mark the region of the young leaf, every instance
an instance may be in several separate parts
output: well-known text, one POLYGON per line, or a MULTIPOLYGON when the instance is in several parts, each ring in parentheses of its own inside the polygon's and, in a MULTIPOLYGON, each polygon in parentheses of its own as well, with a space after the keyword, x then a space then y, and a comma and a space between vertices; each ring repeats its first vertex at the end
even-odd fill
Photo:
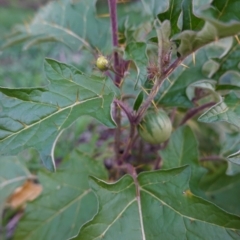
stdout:
POLYGON ((125 50, 125 59, 128 60, 132 60, 135 64, 137 69, 137 73, 136 86, 138 83, 139 80, 142 86, 146 80, 147 76, 147 72, 148 58, 146 53, 146 49, 147 47, 146 43, 140 42, 133 42, 128 44, 125 50))
POLYGON ((182 31, 187 30, 199 31, 203 26, 204 25, 204 21, 196 16, 193 11, 194 10, 193 5, 193 1, 191 0, 183 0, 182 3, 182 31))
POLYGON ((97 213, 97 199, 89 187, 88 180, 88 175, 93 175, 103 179, 107 179, 107 174, 102 164, 80 152, 74 151, 66 158, 66 162, 59 168, 57 173, 39 173, 39 180, 43 187, 43 191, 40 197, 33 202, 28 204, 24 216, 18 225, 15 238, 19 240, 43 240, 41 239, 49 240, 56 239, 65 240, 77 234, 81 226, 92 218, 97 213))
POLYGON ((188 98, 186 94, 186 89, 189 85, 207 78, 203 69, 203 64, 210 59, 215 58, 222 58, 230 48, 232 43, 231 39, 226 39, 216 42, 218 43, 211 44, 197 51, 195 55, 196 63, 193 60, 193 56, 190 56, 183 61, 184 66, 180 66, 170 75, 168 79, 164 81, 163 85, 160 89, 155 99, 155 102, 167 106, 176 106, 188 108, 192 107, 192 102, 188 98))
POLYGON ((162 158, 163 162, 162 169, 167 169, 179 167, 186 165, 190 165, 192 170, 192 174, 190 182, 191 189, 193 189, 194 193, 200 194, 201 192, 199 189, 199 182, 202 175, 207 171, 199 165, 198 156, 199 155, 198 150, 198 143, 196 138, 190 127, 185 126, 180 128, 179 128, 173 133, 167 146, 167 147, 159 152, 162 158))
POLYGON ((221 96, 216 92, 215 93, 215 89, 216 81, 210 80, 202 80, 197 82, 196 82, 189 85, 186 90, 186 95, 188 96, 189 100, 192 100, 195 96, 195 90, 196 88, 200 88, 211 93, 214 97, 214 100, 219 101, 221 100, 221 96))
POLYGON ((200 8, 195 11, 195 15, 199 18, 205 21, 203 28, 199 31, 195 31, 187 30, 182 32, 178 35, 173 38, 176 40, 180 40, 181 42, 178 51, 181 56, 187 56, 201 47, 209 43, 213 42, 217 39, 219 39, 230 36, 234 36, 240 32, 240 19, 237 15, 229 14, 229 11, 234 12, 236 8, 234 0, 231 0, 227 2, 223 0, 215 1, 215 0, 210 4, 200 8))
POLYGON ((227 157, 227 161, 228 160, 233 163, 239 165, 240 165, 240 151, 236 151, 238 152, 232 154, 227 157))
POLYGON ((239 128, 240 128, 239 114, 240 114, 240 100, 236 94, 232 92, 223 99, 204 113, 197 119, 202 122, 207 122, 209 123, 214 122, 225 121, 234 125, 239 128))
POLYGON ((46 76, 50 82, 46 87, 38 88, 26 88, 16 89, 0 88, 1 93, 0 98, 2 107, 0 125, 0 154, 11 155, 16 154, 24 149, 32 147, 38 150, 44 164, 48 169, 53 171, 55 168, 53 152, 55 144, 58 137, 64 129, 68 127, 77 119, 82 115, 90 115, 109 127, 115 126, 111 116, 111 105, 114 95, 112 88, 105 84, 105 78, 94 76, 87 76, 71 66, 46 58, 45 67, 46 76))
POLYGON ((144 94, 142 90, 138 95, 134 103, 133 110, 137 111, 142 103, 144 96, 144 94))
POLYGON ((182 9, 181 7, 182 1, 169 0, 168 3, 167 11, 163 12, 165 13, 161 13, 158 15, 158 19, 162 22, 167 19, 171 22, 171 35, 173 35, 180 31, 179 27, 178 26, 179 17, 181 13, 182 9))
POLYGON ((211 77, 219 81, 219 84, 235 84, 239 82, 239 81, 236 80, 236 78, 239 79, 239 76, 237 77, 234 76, 239 75, 239 62, 238 57, 240 53, 240 47, 239 42, 235 39, 233 39, 230 48, 225 55, 225 57, 218 59, 213 59, 219 64, 219 68, 217 72, 211 77), (230 76, 226 74, 228 74, 233 74, 230 76))
POLYGON ((120 239, 142 240, 169 239, 197 239, 213 239, 217 238, 221 240, 239 239, 240 233, 240 217, 232 215, 222 210, 215 205, 196 196, 191 193, 188 183, 190 176, 190 168, 185 166, 177 169, 163 170, 141 173, 135 182, 129 175, 125 176, 115 184, 108 184, 96 178, 90 178, 90 185, 98 197, 99 201, 99 212, 93 219, 82 227, 79 234, 75 239, 82 240, 103 239, 110 240, 115 239, 116 235, 120 239))

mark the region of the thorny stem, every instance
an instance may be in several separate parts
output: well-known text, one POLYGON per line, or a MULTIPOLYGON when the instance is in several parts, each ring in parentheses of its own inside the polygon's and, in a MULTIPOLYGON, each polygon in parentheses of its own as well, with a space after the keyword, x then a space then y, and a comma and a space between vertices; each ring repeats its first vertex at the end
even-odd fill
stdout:
POLYGON ((157 79, 156 80, 154 85, 148 97, 139 110, 135 116, 132 111, 121 101, 117 100, 115 100, 115 106, 119 106, 118 111, 120 111, 120 108, 125 112, 129 120, 130 124, 130 130, 129 139, 126 147, 122 156, 120 157, 119 151, 119 147, 120 139, 118 143, 118 136, 120 135, 121 131, 119 123, 117 121, 118 127, 117 131, 116 129, 115 138, 115 146, 116 156, 118 160, 119 161, 117 161, 119 165, 123 164, 124 160, 128 156, 129 152, 133 145, 135 141, 135 137, 134 139, 136 125, 141 121, 141 119, 145 113, 155 96, 159 89, 162 85, 165 78, 181 63, 182 59, 178 58, 162 75, 162 76, 157 79))
POLYGON ((182 120, 180 124, 180 126, 185 124, 188 120, 192 118, 201 111, 206 108, 213 106, 213 105, 217 103, 213 102, 209 102, 211 103, 207 103, 200 106, 196 108, 192 109, 189 110, 186 114, 182 120))
MULTIPOLYGON (((118 46, 118 29, 117 12, 117 0, 108 0, 108 4, 110 12, 111 25, 112 33, 112 44, 114 48, 117 48, 118 46)), ((115 49, 114 54, 114 69, 118 74, 119 70, 119 58, 118 53, 115 49)), ((119 88, 121 81, 121 77, 117 74, 115 74, 115 83, 119 88)))
POLYGON ((164 71, 158 79, 156 79, 153 87, 147 99, 146 100, 139 109, 135 117, 135 124, 138 124, 141 120, 147 110, 154 98, 158 91, 162 85, 164 81, 165 78, 172 73, 173 70, 181 63, 183 59, 182 58, 178 58, 171 64, 169 68, 166 69, 166 71, 164 71))

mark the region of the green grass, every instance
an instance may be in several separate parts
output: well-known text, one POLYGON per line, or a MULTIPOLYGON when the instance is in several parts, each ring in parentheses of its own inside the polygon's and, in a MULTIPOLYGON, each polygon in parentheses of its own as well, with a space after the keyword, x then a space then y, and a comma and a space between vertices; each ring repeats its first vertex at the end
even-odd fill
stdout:
POLYGON ((0 10, 0 31, 1 35, 0 38, 2 38, 4 34, 10 30, 15 24, 22 23, 27 20, 31 19, 31 18, 33 15, 33 11, 31 10, 24 9, 13 7, 1 7, 0 10))
MULTIPOLYGON (((22 45, 18 45, 3 50, 0 55, 0 86, 9 87, 28 87, 37 86, 41 85, 46 84, 42 71, 44 58, 45 58, 49 48, 46 48, 46 46, 38 46, 31 49, 27 51, 22 51, 22 45)), ((22 8, 10 7, 2 7, 0 10, 0 43, 4 41, 4 37, 11 32, 11 30, 15 25, 25 23, 23 22, 29 21, 34 16, 34 11, 22 8)))

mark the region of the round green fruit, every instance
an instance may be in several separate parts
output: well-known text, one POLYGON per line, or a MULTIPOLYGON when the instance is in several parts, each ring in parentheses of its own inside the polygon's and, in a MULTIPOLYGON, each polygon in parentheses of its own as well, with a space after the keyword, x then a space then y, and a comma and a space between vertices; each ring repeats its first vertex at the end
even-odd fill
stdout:
POLYGON ((109 68, 109 62, 107 58, 103 56, 99 56, 96 61, 96 65, 99 70, 104 71, 108 70, 109 68))
POLYGON ((172 124, 170 119, 164 110, 158 110, 156 111, 152 111, 146 114, 143 119, 138 126, 138 132, 142 139, 147 142, 153 144, 159 144, 168 140, 171 134, 172 130, 172 124))

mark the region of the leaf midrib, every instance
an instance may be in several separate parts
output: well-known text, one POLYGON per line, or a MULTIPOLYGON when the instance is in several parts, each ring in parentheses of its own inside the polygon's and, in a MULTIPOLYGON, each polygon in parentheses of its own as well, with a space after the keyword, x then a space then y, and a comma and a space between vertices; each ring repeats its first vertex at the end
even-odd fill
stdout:
POLYGON ((237 230, 237 229, 226 227, 222 227, 224 226, 213 224, 215 223, 205 221, 191 217, 187 216, 182 214, 171 206, 167 204, 167 203, 163 201, 159 198, 150 192, 142 188, 141 187, 141 191, 142 191, 148 194, 152 197, 156 199, 164 205, 166 206, 173 211, 184 218, 186 218, 190 220, 191 221, 193 220, 201 222, 205 224, 210 224, 218 227, 225 228, 231 230, 237 230))
POLYGON ((69 109, 86 102, 102 98, 100 96, 98 97, 91 98, 83 101, 77 101, 73 104, 66 107, 60 109, 46 117, 30 125, 26 125, 26 127, 22 128, 22 129, 10 135, 5 138, 4 137, 1 141, 0 139, 0 143, 3 142, 9 138, 13 137, 13 136, 17 135, 26 130, 35 126, 36 125, 40 124, 40 123, 45 121, 46 119, 51 118, 51 117, 60 113, 65 110, 69 109))
POLYGON ((30 237, 35 233, 43 226, 48 222, 50 221, 63 212, 69 208, 67 207, 69 207, 76 202, 91 192, 91 189, 88 189, 84 191, 81 195, 74 199, 65 206, 52 215, 44 221, 28 235, 24 238, 27 240, 27 239, 32 240, 30 237))

